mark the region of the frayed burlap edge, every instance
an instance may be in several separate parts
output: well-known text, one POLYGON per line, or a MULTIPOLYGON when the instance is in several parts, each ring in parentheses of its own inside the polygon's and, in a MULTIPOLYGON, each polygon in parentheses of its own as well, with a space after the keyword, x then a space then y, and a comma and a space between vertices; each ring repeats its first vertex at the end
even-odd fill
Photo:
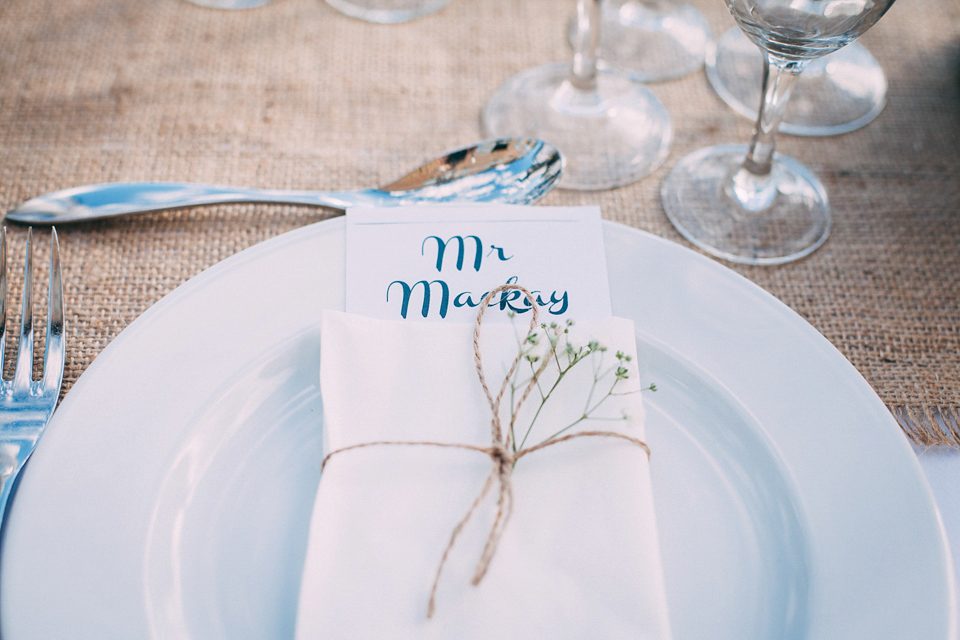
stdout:
POLYGON ((946 446, 960 449, 960 413, 952 410, 933 407, 919 407, 891 406, 887 405, 901 427, 912 442, 917 445, 927 447, 946 446))

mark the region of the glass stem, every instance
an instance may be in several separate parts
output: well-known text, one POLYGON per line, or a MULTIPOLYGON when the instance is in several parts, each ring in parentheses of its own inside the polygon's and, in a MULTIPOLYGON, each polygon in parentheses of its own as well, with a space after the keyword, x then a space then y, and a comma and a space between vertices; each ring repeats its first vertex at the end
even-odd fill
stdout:
POLYGON ((601 0, 577 0, 577 10, 575 18, 576 31, 573 39, 574 51, 571 71, 548 101, 552 112, 567 117, 605 117, 606 109, 598 88, 597 54, 599 37, 601 0))
POLYGON ((577 0, 575 23, 576 31, 573 40, 574 54, 570 82, 577 89, 584 91, 595 91, 597 87, 597 53, 599 41, 601 12, 601 0, 577 0))
POLYGON ((803 67, 803 62, 782 60, 765 53, 765 65, 763 77, 763 95, 750 146, 742 167, 732 176, 731 195, 748 210, 757 211, 770 207, 777 194, 776 185, 772 177, 773 158, 778 127, 785 113, 791 92, 803 67))

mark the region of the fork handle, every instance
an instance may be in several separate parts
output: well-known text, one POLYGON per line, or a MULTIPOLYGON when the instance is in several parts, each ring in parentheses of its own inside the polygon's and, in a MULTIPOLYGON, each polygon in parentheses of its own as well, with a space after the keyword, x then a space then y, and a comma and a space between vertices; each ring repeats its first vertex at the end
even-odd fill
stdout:
POLYGON ((6 519, 8 504, 21 470, 34 447, 35 442, 17 439, 0 440, 0 532, 6 519))

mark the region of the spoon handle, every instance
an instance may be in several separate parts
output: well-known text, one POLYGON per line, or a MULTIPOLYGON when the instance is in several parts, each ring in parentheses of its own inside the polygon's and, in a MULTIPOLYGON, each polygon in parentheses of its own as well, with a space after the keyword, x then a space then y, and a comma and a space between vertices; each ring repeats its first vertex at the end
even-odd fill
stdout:
POLYGON ((297 204, 344 209, 349 206, 364 204, 383 204, 391 198, 387 192, 376 190, 333 192, 272 190, 171 182, 141 182, 137 183, 109 183, 83 186, 52 192, 29 200, 7 212, 6 219, 16 222, 38 225, 50 225, 93 220, 117 216, 202 205, 243 202, 297 204))

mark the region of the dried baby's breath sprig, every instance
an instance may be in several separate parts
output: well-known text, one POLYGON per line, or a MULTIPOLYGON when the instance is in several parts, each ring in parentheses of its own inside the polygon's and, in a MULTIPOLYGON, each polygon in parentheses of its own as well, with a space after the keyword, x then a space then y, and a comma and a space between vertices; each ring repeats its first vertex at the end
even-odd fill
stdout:
MULTIPOLYGON (((605 421, 628 421, 630 417, 624 410, 619 417, 604 417, 596 415, 597 410, 611 397, 633 394, 639 390, 618 391, 618 386, 630 378, 630 371, 627 365, 633 357, 619 350, 615 354, 615 364, 606 364, 608 347, 597 340, 591 340, 584 345, 576 343, 571 336, 570 329, 574 324, 571 319, 562 324, 555 322, 541 323, 538 329, 518 339, 518 347, 531 375, 542 365, 543 358, 552 359, 557 376, 547 385, 542 377, 537 379, 536 390, 540 402, 532 418, 519 439, 516 433, 511 432, 511 441, 514 452, 524 448, 543 409, 569 372, 587 359, 593 364, 592 381, 581 415, 571 422, 541 442, 556 438, 586 420, 605 421)), ((511 407, 518 391, 526 387, 531 378, 521 380, 519 370, 510 384, 511 407)), ((651 385, 645 389, 655 390, 655 385, 651 385)))

